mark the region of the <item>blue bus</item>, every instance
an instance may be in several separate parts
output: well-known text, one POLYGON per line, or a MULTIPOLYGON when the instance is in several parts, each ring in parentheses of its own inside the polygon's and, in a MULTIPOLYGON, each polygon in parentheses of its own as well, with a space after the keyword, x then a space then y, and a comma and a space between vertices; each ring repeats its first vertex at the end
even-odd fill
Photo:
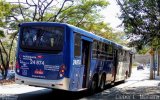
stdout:
POLYGON ((129 48, 123 46, 113 42, 109 40, 86 31, 77 27, 65 23, 43 22, 30 22, 26 23, 19 24, 19 30, 17 51, 16 58, 16 83, 49 88, 64 90, 71 91, 77 91, 86 90, 95 91, 99 89, 103 90, 106 84, 112 84, 112 83, 125 80, 129 74, 129 68, 131 68, 131 59, 132 57, 129 48))

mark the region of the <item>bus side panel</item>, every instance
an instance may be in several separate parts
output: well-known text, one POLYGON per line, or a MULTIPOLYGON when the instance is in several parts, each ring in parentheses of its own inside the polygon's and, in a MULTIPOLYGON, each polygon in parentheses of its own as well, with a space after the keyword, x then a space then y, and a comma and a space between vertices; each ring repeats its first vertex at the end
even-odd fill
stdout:
POLYGON ((117 67, 116 80, 117 81, 123 80, 123 62, 119 62, 117 67))
MULTIPOLYGON (((129 52, 128 55, 126 51, 125 54, 126 55, 119 54, 119 62, 117 67, 116 80, 116 81, 120 81, 124 80, 128 77, 130 64, 129 61, 130 63, 129 52)), ((124 51, 123 50, 123 52, 124 52, 124 51)))
POLYGON ((74 59, 74 36, 72 28, 69 27, 67 32, 66 33, 66 38, 68 46, 67 44, 66 49, 67 49, 66 51, 66 55, 70 56, 69 57, 69 59, 66 57, 65 59, 67 60, 65 60, 67 64, 69 69, 68 68, 68 73, 70 80, 69 86, 69 90, 73 91, 77 91, 80 87, 81 88, 79 84, 83 83, 78 81, 81 79, 80 78, 82 77, 79 77, 84 75, 80 75, 81 70, 83 70, 81 66, 81 58, 74 59))
POLYGON ((127 74, 128 76, 129 68, 129 62, 125 61, 127 62, 124 62, 123 67, 123 76, 125 79, 127 74))
POLYGON ((82 89, 83 76, 84 68, 85 67, 79 66, 74 65, 73 68, 73 72, 71 78, 70 85, 70 89, 73 91, 77 91, 78 89, 82 89))
POLYGON ((113 65, 113 61, 105 61, 104 69, 102 70, 105 70, 106 74, 106 77, 107 83, 111 82, 113 79, 114 74, 113 76, 114 72, 113 65))
POLYGON ((63 57, 64 61, 64 62, 66 66, 65 76, 69 78, 70 78, 71 74, 70 76, 71 72, 72 68, 71 70, 72 63, 71 58, 72 60, 72 54, 73 50, 72 49, 72 45, 73 43, 71 37, 72 39, 71 35, 71 31, 69 27, 67 25, 66 27, 65 38, 65 39, 64 45, 65 44, 64 48, 65 46, 64 51, 64 59, 63 57))
POLYGON ((90 84, 92 80, 91 80, 95 74, 98 74, 99 80, 96 81, 100 82, 100 77, 101 79, 100 75, 101 77, 102 73, 106 73, 106 79, 107 83, 110 83, 112 80, 113 82, 114 76, 113 61, 104 61, 96 59, 92 59, 91 63, 90 74, 90 84))
POLYGON ((92 59, 91 61, 90 74, 90 80, 92 76, 96 73, 97 73, 97 67, 98 61, 96 59, 92 59))
POLYGON ((89 78, 88 89, 90 87, 92 80, 93 76, 97 73, 98 73, 97 67, 98 63, 97 59, 91 59, 91 63, 90 70, 89 78))
POLYGON ((120 81, 125 80, 126 76, 126 72, 130 71, 129 70, 129 63, 127 62, 119 62, 118 64, 116 76, 116 81, 120 81))

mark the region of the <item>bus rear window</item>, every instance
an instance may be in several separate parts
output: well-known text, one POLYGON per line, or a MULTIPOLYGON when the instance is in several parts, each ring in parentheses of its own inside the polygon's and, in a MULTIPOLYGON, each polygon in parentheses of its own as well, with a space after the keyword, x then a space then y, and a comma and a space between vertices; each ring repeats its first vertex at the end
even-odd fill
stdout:
POLYGON ((33 27, 24 27, 22 28, 20 41, 21 41, 21 47, 24 49, 31 50, 35 50, 52 51, 62 51, 63 47, 64 32, 64 28, 60 27, 53 27, 39 26, 35 26, 33 27))

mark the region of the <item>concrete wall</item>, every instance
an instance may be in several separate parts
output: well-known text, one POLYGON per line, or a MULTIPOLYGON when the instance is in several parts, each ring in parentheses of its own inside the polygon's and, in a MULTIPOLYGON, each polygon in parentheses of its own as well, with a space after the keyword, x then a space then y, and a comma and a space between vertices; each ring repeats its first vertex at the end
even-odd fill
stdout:
POLYGON ((145 64, 149 62, 150 62, 150 55, 148 54, 142 55, 136 54, 134 55, 133 56, 133 63, 136 62, 140 63, 145 64))

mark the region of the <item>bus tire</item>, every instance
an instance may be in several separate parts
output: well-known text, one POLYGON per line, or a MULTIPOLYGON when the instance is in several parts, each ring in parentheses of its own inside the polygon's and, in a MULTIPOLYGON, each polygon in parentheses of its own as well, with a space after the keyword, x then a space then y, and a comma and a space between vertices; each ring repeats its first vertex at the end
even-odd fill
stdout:
POLYGON ((100 88, 100 91, 103 91, 105 89, 106 77, 105 75, 102 75, 99 88, 100 88))
POLYGON ((91 84, 89 90, 90 93, 93 94, 97 91, 98 85, 98 81, 96 77, 93 77, 92 82, 91 80, 91 84))

